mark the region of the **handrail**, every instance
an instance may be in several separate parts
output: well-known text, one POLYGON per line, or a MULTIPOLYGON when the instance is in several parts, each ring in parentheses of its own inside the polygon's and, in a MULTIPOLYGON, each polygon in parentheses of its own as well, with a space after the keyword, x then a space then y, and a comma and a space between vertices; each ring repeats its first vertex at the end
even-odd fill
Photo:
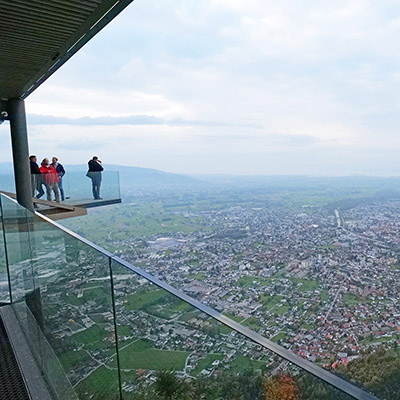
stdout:
MULTIPOLYGON (((272 352, 325 382, 331 386, 356 399, 361 400, 378 400, 378 398, 359 387, 303 358, 277 344, 244 326, 232 320, 214 309, 187 295, 183 292, 162 281, 154 276, 113 254, 103 248, 84 238, 47 217, 36 211, 34 213, 37 217, 61 230, 65 233, 73 237, 106 256, 154 284, 170 293, 233 330, 238 332, 255 343, 272 352)), ((17 201, 6 195, 2 194, 7 199, 18 204, 17 201)))

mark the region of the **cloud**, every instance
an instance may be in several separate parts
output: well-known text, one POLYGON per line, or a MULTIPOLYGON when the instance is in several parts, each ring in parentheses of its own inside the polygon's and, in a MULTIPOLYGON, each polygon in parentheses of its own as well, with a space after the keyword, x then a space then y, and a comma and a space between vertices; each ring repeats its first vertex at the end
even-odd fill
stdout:
MULTIPOLYGON (((392 149, 400 146, 397 128, 400 122, 400 55, 397 50, 400 31, 397 0, 338 0, 334 2, 299 1, 229 0, 204 0, 200 2, 181 0, 148 1, 134 3, 67 63, 27 100, 32 148, 48 153, 56 151, 78 163, 87 158, 87 152, 98 148, 103 158, 118 159, 128 164, 159 168, 179 172, 240 172, 244 173, 314 171, 316 166, 327 173, 397 171, 392 149), (60 138, 57 144, 49 141, 48 136, 60 138)), ((2 158, 9 158, 9 150, 2 150, 2 158)))

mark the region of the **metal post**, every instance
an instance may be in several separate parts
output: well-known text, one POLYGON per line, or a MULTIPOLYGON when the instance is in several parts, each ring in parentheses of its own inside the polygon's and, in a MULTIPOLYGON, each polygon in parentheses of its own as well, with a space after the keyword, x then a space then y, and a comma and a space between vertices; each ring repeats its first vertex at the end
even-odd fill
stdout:
POLYGON ((26 208, 33 211, 34 210, 33 206, 30 171, 29 154, 25 108, 24 100, 18 99, 9 99, 7 109, 10 122, 14 170, 17 201, 26 208))

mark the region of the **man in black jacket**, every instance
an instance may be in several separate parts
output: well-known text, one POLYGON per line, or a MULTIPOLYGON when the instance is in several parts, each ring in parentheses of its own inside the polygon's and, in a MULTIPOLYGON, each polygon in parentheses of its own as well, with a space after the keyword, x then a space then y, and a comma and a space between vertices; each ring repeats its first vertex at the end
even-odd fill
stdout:
POLYGON ((42 185, 42 178, 39 166, 37 164, 37 158, 34 154, 29 157, 30 161, 31 179, 32 197, 36 196, 35 195, 36 190, 38 193, 36 197, 38 199, 43 196, 45 192, 44 191, 42 185))
POLYGON ((94 156, 88 163, 89 170, 88 171, 87 175, 92 181, 92 191, 94 199, 99 200, 101 199, 100 194, 100 189, 102 177, 102 172, 104 169, 102 166, 102 162, 99 160, 97 156, 94 156))

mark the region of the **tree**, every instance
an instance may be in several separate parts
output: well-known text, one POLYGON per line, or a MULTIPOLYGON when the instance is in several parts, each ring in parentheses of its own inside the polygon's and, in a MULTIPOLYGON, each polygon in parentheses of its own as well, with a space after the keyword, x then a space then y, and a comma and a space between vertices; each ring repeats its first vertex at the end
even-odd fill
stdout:
POLYGON ((158 394, 164 399, 169 400, 176 399, 180 398, 180 395, 183 391, 183 385, 181 380, 177 377, 173 371, 159 371, 157 374, 157 379, 155 383, 155 389, 158 394))
POLYGON ((299 389, 297 384, 293 377, 288 375, 282 374, 281 375, 272 377, 268 379, 265 383, 265 400, 299 400, 299 389))

